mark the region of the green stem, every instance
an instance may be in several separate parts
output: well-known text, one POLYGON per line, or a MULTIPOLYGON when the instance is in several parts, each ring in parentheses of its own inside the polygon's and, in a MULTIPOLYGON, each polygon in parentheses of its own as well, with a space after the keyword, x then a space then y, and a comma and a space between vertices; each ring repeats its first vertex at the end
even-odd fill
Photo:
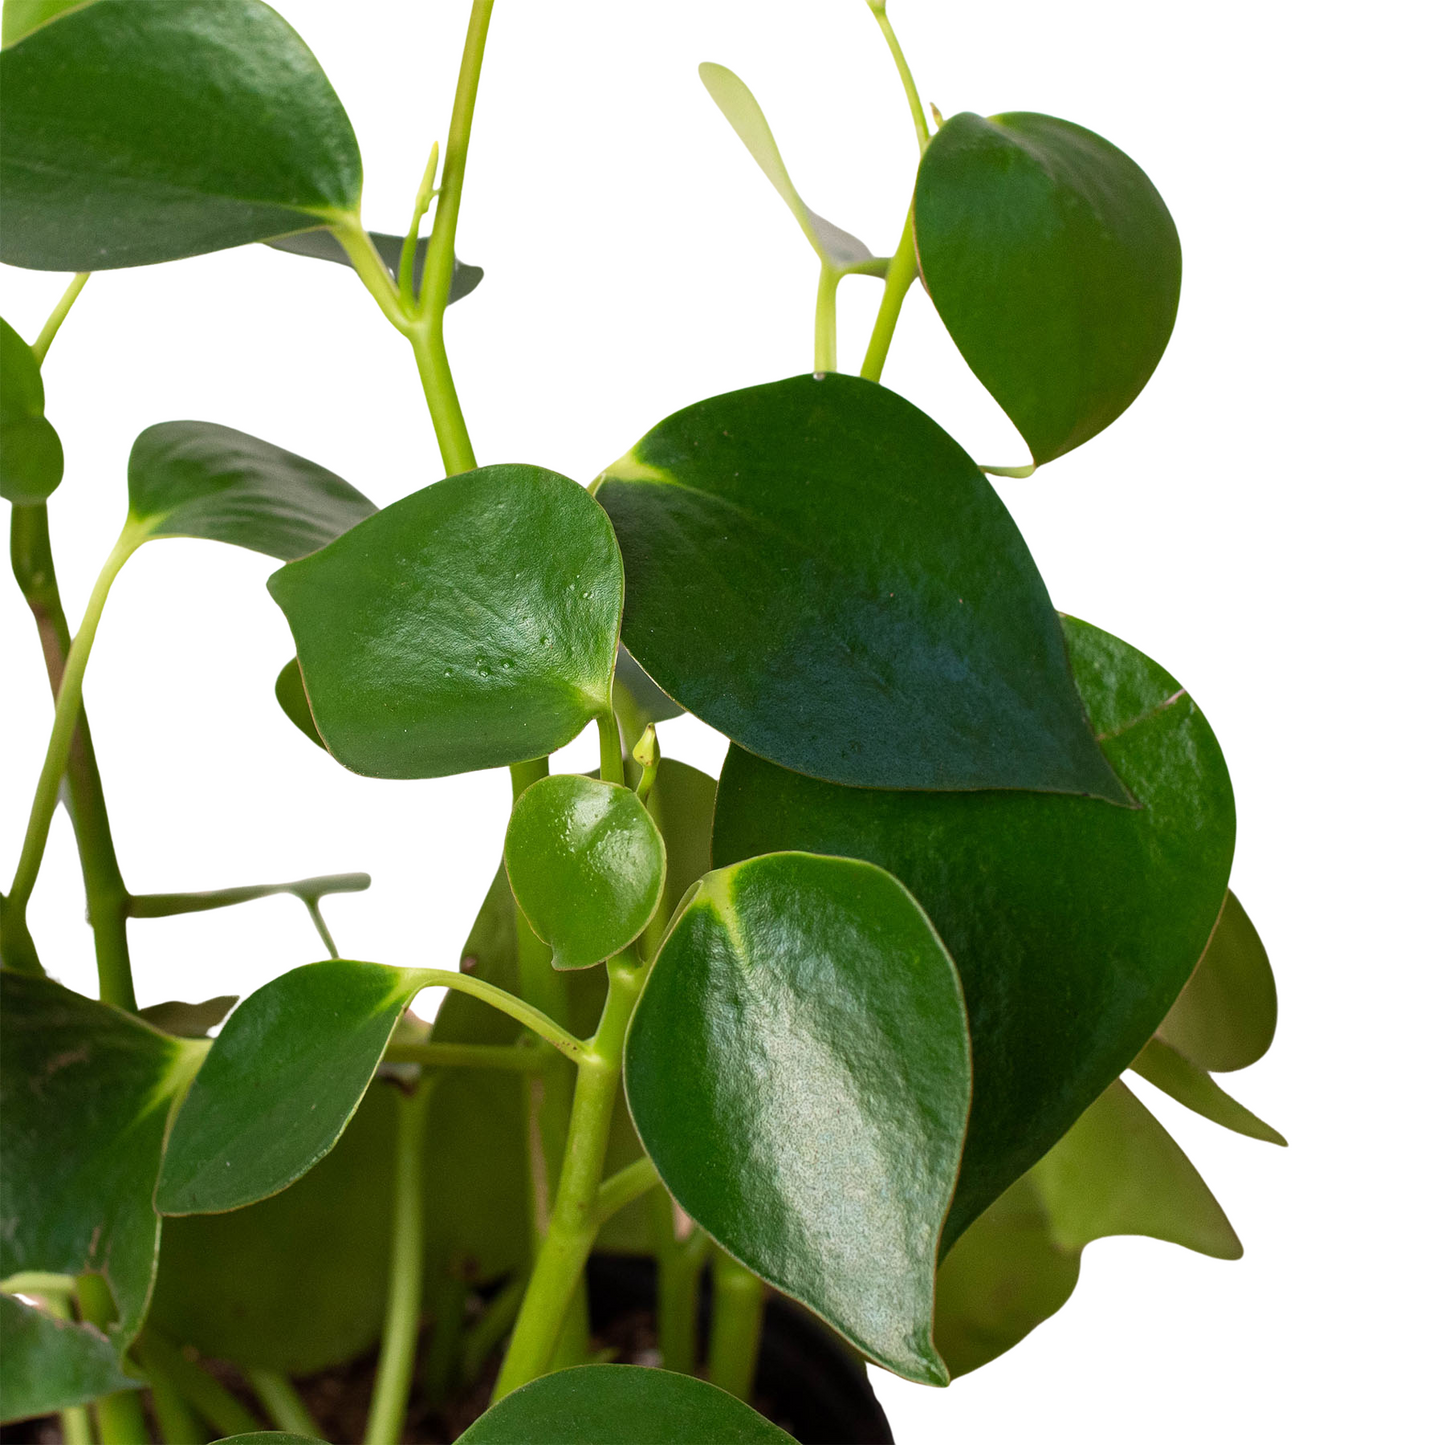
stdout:
POLYGON ((661 1182, 656 1167, 650 1159, 645 1156, 622 1168, 599 1184, 595 1204, 595 1210, 599 1226, 621 1210, 656 1187, 661 1182))
POLYGON ((152 1403, 163 1445, 203 1445, 210 1437, 209 1432, 184 1397, 163 1375, 147 1371, 152 1403))
POLYGON ((698 1227, 684 1240, 678 1240, 675 1230, 676 1217, 673 1201, 665 1191, 659 1189, 651 1199, 652 1227, 658 1271, 657 1305, 659 1346, 663 1368, 685 1374, 695 1373, 697 1365, 698 1290, 700 1274, 709 1254, 709 1237, 698 1227))
MULTIPOLYGON (((127 1389, 103 1396, 92 1403, 101 1445, 149 1445, 149 1436, 139 1391, 127 1389)), ((82 1321, 104 1331, 113 1323, 116 1314, 114 1302, 107 1281, 99 1274, 82 1274, 75 1279, 75 1296, 82 1321)))
MULTIPOLYGON (((143 525, 129 519, 99 574, 82 622, 73 640, 56 699, 51 737, 38 782, 19 862, 7 902, 7 934, 16 917, 24 927, 25 911, 36 881, 69 756, 81 705, 84 673, 108 593, 123 564, 148 535, 143 525)), ((128 970, 123 980, 101 978, 101 999, 133 1011, 135 1001, 128 970)))
POLYGON ((432 1312, 433 1324, 424 1365, 423 1394, 429 1407, 438 1408, 444 1404, 456 1373, 462 1337, 462 1329, 470 1288, 467 1280, 453 1268, 442 1276, 432 1312))
POLYGON ((414 203, 413 217, 400 254, 397 275, 397 286, 403 305, 409 308, 415 307, 416 295, 413 274, 421 221, 437 196, 434 185, 439 158, 439 148, 434 142, 414 203))
MULTIPOLYGON (((129 899, 116 856, 104 794, 83 703, 78 710, 62 796, 68 805, 80 859, 89 917, 93 932, 102 993, 126 1007, 134 1007, 126 924, 129 899)), ((58 693, 72 642, 55 575, 49 537, 47 506, 43 504, 13 507, 11 522, 11 559, 14 576, 34 616, 53 696, 58 693)), ((20 933, 28 940, 22 917, 20 933)))
POLYGON ((750 1401, 760 1340, 765 1294, 763 1282, 749 1270, 719 1249, 713 1255, 713 1298, 709 1355, 709 1377, 712 1383, 746 1402, 750 1401))
POLYGON ((479 1376, 484 1364, 512 1327, 525 1292, 525 1279, 519 1278, 511 1281, 491 1300, 482 1316, 464 1337, 460 1346, 459 1377, 463 1386, 471 1386, 479 1376))
POLYGON ((609 707, 597 716, 600 754, 600 775, 602 780, 622 786, 626 785, 621 736, 615 712, 609 707))
MULTIPOLYGON (((441 318, 420 321, 411 337, 416 364, 427 402, 431 419, 447 475, 452 476, 475 469, 476 460, 454 382, 443 340, 441 318)), ((428 248, 426 278, 432 274, 432 250, 428 248)))
POLYGON ((130 917, 152 919, 222 908, 276 895, 289 894, 304 901, 329 894, 363 891, 371 885, 370 875, 363 872, 312 878, 286 883, 238 886, 231 888, 193 892, 134 894, 130 901, 130 917))
POLYGON ((836 307, 837 289, 842 273, 824 263, 820 270, 815 316, 814 359, 814 375, 837 371, 837 336, 836 307))
POLYGON ((74 276, 31 347, 37 365, 43 364, 51 344, 75 301, 89 279, 91 273, 81 272, 74 276))
POLYGON ((630 950, 608 962, 609 991, 598 1028, 578 1066, 578 1075, 564 1161, 547 1234, 539 1251, 496 1388, 496 1400, 546 1372, 553 1358, 554 1348, 600 1225, 596 1204, 621 1069, 625 1032, 640 992, 644 971, 630 950))
POLYGON ((259 1368, 253 1368, 245 1372, 255 1394, 279 1430, 318 1440, 322 1438, 320 1429, 291 1380, 282 1372, 259 1368))
POLYGON ((886 0, 867 0, 870 9, 874 15, 887 43, 905 90, 921 154, 926 150, 930 138, 923 109, 914 80, 886 11, 886 0))
MULTIPOLYGON (((4 1281, 4 1292, 25 1292, 39 1302, 42 1308, 55 1317, 68 1321, 72 1319, 70 1300, 74 1285, 73 1277, 29 1272, 4 1281)), ((64 1445, 94 1445, 89 1415, 85 1405, 63 1407, 59 1412, 64 1445)))
POLYGON ((186 1400, 207 1425, 224 1436, 245 1434, 262 1430, 262 1424, 218 1379, 186 1356, 173 1342, 148 1327, 134 1346, 134 1353, 149 1377, 163 1376, 173 1390, 186 1400))
POLYGON ((458 971, 414 969, 408 971, 415 991, 432 986, 441 986, 469 994, 491 1005, 524 1025, 563 1054, 576 1059, 585 1055, 586 1046, 572 1034, 539 1009, 501 988, 458 971))
POLYGON ((892 341, 905 296, 918 274, 913 232, 913 213, 911 203, 902 236, 887 269, 884 291, 860 374, 865 380, 880 381, 885 361, 892 341))
POLYGON ((365 1437, 365 1445, 396 1445, 400 1441, 413 1375, 423 1280, 425 1200, 424 1153, 428 1107, 434 1077, 424 1077, 413 1094, 401 1097, 397 1144, 390 1286, 382 1344, 365 1437))
POLYGON ((548 1065, 552 1055, 530 1045, 476 1045, 461 1043, 391 1043, 386 1050, 385 1061, 389 1063, 413 1063, 433 1067, 492 1069, 521 1073, 536 1073, 548 1065))

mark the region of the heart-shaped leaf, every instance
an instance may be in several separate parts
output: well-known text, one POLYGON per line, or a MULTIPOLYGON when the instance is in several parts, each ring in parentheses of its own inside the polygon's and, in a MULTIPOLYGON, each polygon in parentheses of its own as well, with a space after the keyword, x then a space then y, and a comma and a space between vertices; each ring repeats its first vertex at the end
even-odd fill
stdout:
POLYGON ((1181 1104, 1213 1122, 1246 1136, 1284 1146, 1287 1142, 1281 1134, 1237 1101, 1216 1083, 1209 1072, 1190 1061, 1157 1036, 1149 1041, 1131 1066, 1134 1071, 1181 1104))
MULTIPOLYGON (((270 240, 266 244, 278 250, 305 257, 329 261, 351 267, 352 262, 345 249, 329 229, 317 229, 270 240)), ((452 280, 446 304, 452 304, 473 292, 484 277, 481 267, 454 261, 452 280)), ((393 280, 397 279, 404 242, 402 236, 370 232, 370 238, 393 280)), ((423 237, 417 241, 413 267, 413 284, 415 295, 419 297, 429 241, 423 237)))
POLYGON ((1072 680, 1059 624, 1026 546, 999 498, 962 449, 919 409, 883 387, 847 375, 793 378, 700 402, 663 421, 605 474, 596 495, 611 517, 627 564, 625 644, 666 693, 747 749, 802 773, 857 787, 950 789, 1021 788, 1084 793, 1128 801, 1091 734, 1072 680))
POLYGON ((282 710, 295 727, 320 748, 325 749, 325 744, 316 728, 310 709, 300 671, 299 661, 294 657, 281 668, 274 685, 275 697, 282 710))
POLYGON ((1114 637, 1073 619, 1064 619, 1073 669, 1108 758, 1142 807, 1113 809, 1082 799, 1023 793, 916 794, 837 788, 771 766, 737 748, 731 749, 719 785, 713 861, 722 864, 763 851, 790 848, 865 858, 894 872, 922 903, 958 963, 968 1004, 977 1078, 967 1144, 945 1245, 1056 1142, 1094 1097, 1130 1065, 1173 1003, 1205 948, 1227 886, 1234 839, 1234 807, 1227 769, 1211 730, 1192 700, 1162 668, 1114 637))
POLYGON ((553 949, 554 968, 583 969, 611 957, 639 937, 661 903, 667 856, 660 831, 638 796, 627 787, 573 774, 547 775, 531 785, 516 802, 506 833, 505 862, 513 892, 533 931, 553 949))
POLYGON ((791 1437, 729 1393, 694 1377, 661 1370, 625 1365, 598 1364, 581 1366, 546 1375, 502 1398, 459 1437, 455 1445, 626 1445, 677 1445, 681 1442, 706 1442, 710 1445, 790 1445, 791 1437))
POLYGON ((138 1016, 163 1032, 182 1038, 205 1038, 210 1031, 221 1023, 240 999, 234 995, 226 995, 195 1003, 174 1000, 164 1002, 139 1010, 138 1016))
POLYGON ((0 972, 0 1194, 0 1279, 28 1270, 73 1275, 93 1270, 106 1278, 118 1312, 110 1338, 123 1349, 139 1328, 151 1290, 161 1223, 151 1204, 171 1105, 190 1079, 204 1046, 165 1035, 132 1015, 73 993, 47 978, 0 972))
POLYGON ((875 256, 862 241, 812 211, 801 198, 791 180, 763 111, 745 83, 731 69, 706 61, 699 66, 699 74, 708 92, 763 172, 785 202, 809 242, 825 266, 836 272, 884 275, 889 260, 875 256))
POLYGON ((1121 414, 1148 381, 1171 335, 1180 291, 1181 259, 1177 232, 1164 203, 1144 172, 1124 153, 1082 126, 1026 111, 985 118, 966 113, 951 117, 932 140, 920 164, 913 210, 920 272, 944 324, 972 370, 1021 432, 1037 464, 1045 463, 1091 438, 1121 414))
POLYGON ((1082 1249, 1091 1241, 1113 1235, 1148 1235, 1218 1258, 1234 1259, 1242 1252, 1237 1236, 1204 1181, 1165 1130, 1119 1080, 1114 1082, 1035 1167, 1020 1179, 971 1225, 947 1256, 939 1271, 935 1337, 954 1377, 969 1372, 1010 1349, 1066 1302, 1077 1280, 1082 1249))
POLYGON ((9 324, 0 318, 0 496, 18 506, 42 502, 60 485, 64 467, 63 450, 57 432, 44 415, 44 389, 40 369, 28 344, 9 324))
POLYGON ((275 573, 268 584, 292 628, 311 712, 330 751, 347 767, 366 775, 399 778, 430 777, 499 766, 546 755, 564 744, 607 707, 622 603, 622 563, 607 517, 584 489, 556 473, 525 465, 487 467, 438 482, 384 509, 320 552, 275 573))
POLYGON ((168 261, 296 231, 358 209, 362 180, 360 153, 347 116, 315 58, 290 26, 261 0, 92 0, 33 30, 0 52, 0 205, 6 214, 0 261, 43 270, 88 271, 168 261))
POLYGON ((150 426, 137 437, 129 458, 128 481, 131 518, 144 525, 146 537, 185 536, 231 543, 286 561, 303 556, 330 542, 378 510, 364 495, 325 468, 258 438, 211 422, 177 421, 150 426))
POLYGON ((179 1112, 169 1140, 155 1199, 162 1214, 210 1213, 238 1208, 277 1193, 308 1170, 332 1148, 359 1104, 396 1023, 417 987, 409 972, 371 963, 331 960, 296 968, 261 988, 238 1006, 213 1044, 179 1112))
POLYGON ((938 1238, 954 1183, 968 1112, 970 1072, 968 1030, 955 967, 921 909, 897 880, 869 863, 791 853, 759 858, 708 874, 697 886, 657 957, 630 1027, 625 1058, 626 1093, 638 1134, 669 1190, 684 1210, 748 1268, 809 1306, 870 1356, 908 1378, 943 1384, 946 1376, 930 1337, 938 1238))
POLYGON ((0 1294, 0 1419, 3 1423, 50 1414, 117 1390, 141 1388, 143 1382, 123 1374, 120 1349, 95 1327, 65 1321, 8 1294, 0 1294))

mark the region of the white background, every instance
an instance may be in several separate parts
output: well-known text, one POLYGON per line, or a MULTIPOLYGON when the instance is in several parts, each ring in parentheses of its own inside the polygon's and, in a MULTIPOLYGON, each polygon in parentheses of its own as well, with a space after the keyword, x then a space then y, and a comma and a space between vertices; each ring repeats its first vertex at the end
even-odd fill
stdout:
MULTIPOLYGON (((1438 1368, 1439 650, 1433 609, 1439 541, 1439 153, 1431 144, 1438 44, 1422 5, 1072 3, 896 0, 895 20, 924 96, 945 111, 1047 110, 1095 128, 1136 157, 1166 196, 1184 239, 1186 283, 1172 346, 1142 398, 1112 429, 1030 480, 999 483, 1060 606, 1126 637, 1181 677, 1211 718, 1231 762, 1241 821, 1234 884, 1270 945, 1283 1001, 1276 1049, 1234 1086, 1290 1138, 1288 1152, 1223 1133, 1140 1086, 1210 1180, 1247 1246, 1232 1266, 1140 1239, 1091 1246, 1074 1300, 1012 1355, 938 1393, 877 1376, 900 1441, 1105 1441, 1145 1431, 1182 1442, 1423 1438, 1429 1373, 1438 1368)), ((451 352, 480 460, 543 463, 585 482, 673 409, 713 393, 810 369, 814 265, 808 247, 695 78, 698 60, 728 63, 755 89, 806 201, 886 253, 899 235, 915 162, 913 134, 892 65, 862 0, 498 2, 483 80, 458 251, 488 268, 483 288, 449 314, 451 352)), ((132 890, 200 888, 366 867, 374 890, 328 907, 343 952, 400 964, 450 965, 497 859, 507 803, 505 773, 400 785, 351 777, 295 733, 271 700, 272 679, 293 648, 263 585, 270 561, 213 543, 169 541, 144 548, 116 585, 85 686, 120 854, 132 890)), ((252 247, 177 264, 95 277, 57 341, 43 373, 69 466, 52 508, 56 558, 73 622, 124 514, 124 464, 133 435, 156 420, 195 416, 236 426, 317 459, 385 505, 442 474, 408 353, 349 272, 252 247)), ((280 6, 320 56, 355 123, 367 167, 366 222, 403 230, 429 144, 444 135, 466 7, 460 0, 408 6, 288 0, 280 6)), ((220 914, 135 924, 132 942, 141 1003, 248 990, 318 952, 299 904, 281 898, 220 914)), ((1023 462, 1022 442, 966 372, 924 296, 910 296, 884 380, 932 413, 982 462, 1023 462)), ((49 723, 41 656, 19 595, 0 587, 4 764, 0 858, 15 858, 49 723)), ((73 850, 61 821, 33 905, 38 946, 64 982, 95 987, 73 850)), ((4 315, 33 336, 65 278, 4 271, 4 315)), ((843 285, 841 365, 857 367, 880 283, 854 278, 843 285)), ((722 740, 686 721, 664 728, 664 747, 716 771, 722 740)), ((585 740, 562 763, 588 766, 585 740)))

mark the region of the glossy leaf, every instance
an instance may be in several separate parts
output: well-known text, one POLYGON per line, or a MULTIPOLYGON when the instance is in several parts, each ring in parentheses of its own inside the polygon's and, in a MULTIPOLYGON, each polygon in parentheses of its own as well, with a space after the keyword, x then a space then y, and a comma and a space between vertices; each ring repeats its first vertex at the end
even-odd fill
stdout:
POLYGON ((788 1445, 792 1438, 729 1393, 694 1377, 662 1370, 625 1365, 600 1364, 582 1366, 546 1375, 504 1397, 458 1437, 456 1445, 679 1445, 683 1442, 705 1442, 709 1445, 788 1445))
POLYGON ((0 1183, 0 1279, 28 1270, 73 1275, 93 1271, 105 1277, 118 1311, 111 1338, 123 1348, 139 1329, 151 1288, 161 1223, 151 1204, 170 1109, 193 1071, 198 1045, 170 1037, 122 1011, 75 994, 48 979, 0 971, 0 1183))
POLYGON ((7 323, 0 318, 0 496, 14 504, 26 505, 44 501, 61 482, 64 466, 63 449, 56 430, 44 416, 44 389, 40 369, 27 342, 7 323))
POLYGON ((397 1021, 416 988, 407 972, 371 963, 333 960, 298 967, 261 988, 237 1008, 210 1049, 174 1124, 156 1192, 156 1204, 163 1214, 207 1213, 234 1209, 276 1193, 301 1176, 333 1147, 359 1103, 397 1021))
POLYGON ((556 473, 525 465, 490 467, 453 477, 401 499, 317 554, 274 574, 268 585, 291 625, 313 718, 330 751, 347 767, 367 775, 400 778, 430 777, 499 766, 546 755, 566 743, 608 705, 622 599, 622 562, 607 518, 585 490, 556 473))
POLYGON ((197 1003, 174 1000, 152 1005, 138 1011, 138 1016, 162 1032, 184 1038, 205 1038, 210 1031, 221 1023, 240 999, 234 995, 223 995, 197 1003))
POLYGON ((767 120, 751 91, 735 73, 719 64, 703 62, 698 72, 708 92, 771 184, 775 187, 822 262, 835 271, 883 275, 887 267, 888 259, 876 257, 861 240, 814 213, 801 199, 786 169, 767 120))
POLYGON ((359 208, 362 163, 349 120, 313 55, 285 21, 260 0, 93 0, 34 30, 0 53, 0 82, 5 98, 0 127, 0 204, 7 217, 0 253, 4 263, 46 270, 89 271, 167 261, 280 235, 359 208))
POLYGON ((274 691, 277 702, 294 726, 320 748, 325 749, 325 744, 316 728, 300 673, 299 661, 294 657, 282 667, 276 679, 274 691))
POLYGON ((1124 153, 1085 128, 1052 117, 1023 112, 985 118, 964 112, 945 122, 921 161, 915 196, 915 228, 921 276, 945 325, 973 371, 1021 432, 1037 464, 1047 462, 1088 440, 1120 415, 1144 387, 1163 353, 1175 321, 1182 264, 1178 236, 1168 210, 1146 174, 1124 153))
POLYGON ((660 905, 667 857, 660 831, 642 802, 626 787, 576 775, 559 773, 535 781, 516 802, 506 834, 505 861, 514 896, 535 933, 553 949, 553 965, 562 969, 586 968, 615 955, 638 937, 660 905))
POLYGON ((852 376, 801 377, 712 398, 667 418, 604 475, 596 496, 611 516, 627 565, 625 644, 667 694, 750 751, 805 774, 848 785, 908 789, 1030 788, 1128 800, 1091 735, 1072 679, 1057 618, 1021 536, 992 488, 958 445, 923 413, 892 392, 852 376))
POLYGON ((625 1055, 626 1092, 637 1131, 670 1192, 687 1213, 756 1274, 799 1299, 870 1356, 908 1378, 940 1383, 946 1378, 930 1337, 934 1267, 967 1119, 970 1072, 968 1031, 955 968, 924 913, 896 879, 866 863, 794 853, 758 858, 705 876, 658 954, 632 1022, 625 1055))
POLYGON ((0 1423, 46 1415, 118 1390, 140 1388, 142 1382, 124 1375, 120 1351, 108 1337, 95 1327, 65 1321, 7 1294, 0 1294, 0 1423))
POLYGON ((837 788, 778 769, 734 747, 722 772, 714 831, 714 862, 723 864, 764 851, 792 848, 864 858, 892 871, 925 907, 958 964, 968 1004, 977 1080, 963 1165, 944 1243, 950 1242, 1060 1137, 1095 1096, 1130 1065, 1173 1003, 1205 947, 1227 885, 1234 841, 1234 808, 1227 770, 1213 733, 1193 701, 1163 669, 1113 636, 1072 619, 1064 619, 1073 668, 1107 757, 1142 807, 1113 809, 1082 799, 1022 793, 916 794, 837 788))
MULTIPOLYGON (((330 230, 319 228, 267 241, 268 245, 278 250, 305 257, 329 261, 350 267, 352 263, 345 250, 330 230)), ((481 267, 454 261, 452 281, 448 293, 448 304, 452 304, 470 294, 480 283, 484 274, 481 267)), ((404 240, 401 236, 370 232, 370 239, 393 279, 397 280, 404 240)), ((413 266, 413 284, 415 295, 419 298, 429 240, 423 236, 417 241, 413 266)))
POLYGON ((377 511, 374 504, 336 475, 310 461, 248 434, 209 422, 179 421, 150 426, 137 437, 129 457, 128 480, 131 517, 145 524, 148 537, 183 536, 227 542, 287 561, 317 550, 377 511))
POLYGON ((1209 944, 1193 975, 1158 1030, 1158 1038, 1199 1067, 1216 1073, 1242 1069, 1262 1058, 1273 1040, 1277 1018, 1276 986, 1264 946, 1237 898, 1230 892, 1209 944))
POLYGON ((1134 1071, 1181 1104, 1213 1122, 1246 1136, 1284 1146, 1287 1142, 1281 1134, 1233 1098, 1215 1082, 1209 1072, 1197 1066, 1156 1036, 1148 1042, 1131 1066, 1134 1071))

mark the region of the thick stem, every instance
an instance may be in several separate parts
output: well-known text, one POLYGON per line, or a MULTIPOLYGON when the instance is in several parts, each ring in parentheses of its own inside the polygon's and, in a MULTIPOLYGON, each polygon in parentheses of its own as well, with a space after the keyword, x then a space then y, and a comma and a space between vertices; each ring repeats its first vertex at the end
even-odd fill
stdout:
POLYGON ((149 1378, 163 1376, 168 1383, 212 1429, 225 1436, 255 1432, 264 1428, 254 1415, 214 1376, 186 1357, 177 1346, 148 1327, 134 1347, 134 1352, 149 1378))
POLYGON ((291 1380, 282 1372, 254 1367, 246 1372, 251 1387, 279 1430, 318 1440, 322 1438, 320 1429, 291 1380))
POLYGON ((556 1342, 600 1225, 596 1203, 620 1075, 626 1029, 641 989, 643 971, 630 951, 607 964, 609 980, 607 999, 598 1029, 579 1065, 565 1158, 547 1234, 540 1249, 496 1387, 496 1400, 545 1373, 552 1361, 556 1342))
POLYGON ((609 708, 597 716, 600 756, 599 770, 602 780, 622 786, 626 785, 625 767, 623 758, 621 734, 615 713, 609 708))
POLYGON ((165 1445, 201 1445, 209 1438, 209 1433, 183 1396, 171 1384, 165 1376, 148 1372, 152 1405, 159 1428, 160 1436, 165 1445))
MULTIPOLYGON (((454 382, 443 340, 441 317, 425 319, 418 324, 411 337, 417 369, 421 380, 446 473, 450 476, 475 469, 476 460, 454 382)), ((428 249, 426 276, 430 278, 433 251, 428 249)))
POLYGON ((751 1396, 760 1339, 765 1293, 763 1282, 745 1267, 719 1249, 713 1255, 713 1298, 709 1355, 709 1377, 712 1383, 746 1402, 751 1396))
POLYGON ((885 279, 885 288, 860 374, 865 379, 879 382, 905 297, 918 273, 913 231, 913 210, 910 202, 909 213, 897 248, 889 264, 885 279))
POLYGON ((663 1368, 680 1373, 693 1374, 697 1369, 698 1288, 701 1271, 708 1257, 708 1241, 704 1231, 695 1227, 685 1240, 678 1240, 676 1233, 677 1214, 671 1196, 659 1189, 650 1199, 651 1219, 658 1270, 657 1308, 658 1318, 658 1339, 663 1368))
POLYGON ((841 273, 825 263, 821 266, 815 312, 814 375, 837 371, 837 342, 836 299, 841 273))
POLYGON ((434 1077, 424 1077, 413 1094, 403 1095, 400 1101, 395 1178, 391 1273, 386 1320, 364 1445, 396 1445, 400 1440, 413 1375, 423 1280, 425 1195, 424 1152, 428 1106, 434 1077))
MULTIPOLYGON (((92 1404, 101 1445, 149 1445, 149 1436, 139 1390, 122 1390, 99 1398, 92 1404)), ((103 1331, 109 1327, 115 1317, 115 1307, 107 1281, 99 1274, 84 1274, 75 1279, 75 1295, 81 1319, 103 1331)))
POLYGON ((83 272, 75 275, 45 323, 30 349, 38 366, 42 364, 55 337, 73 304, 88 280, 91 273, 83 272))

